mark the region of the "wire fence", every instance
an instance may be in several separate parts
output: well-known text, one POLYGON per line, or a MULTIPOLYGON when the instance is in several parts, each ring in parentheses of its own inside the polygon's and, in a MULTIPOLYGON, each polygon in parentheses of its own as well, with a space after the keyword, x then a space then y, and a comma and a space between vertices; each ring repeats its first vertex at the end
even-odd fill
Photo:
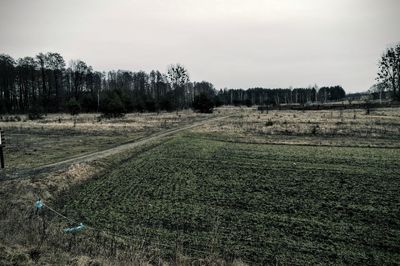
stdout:
MULTIPOLYGON (((152 241, 151 242, 143 238, 136 237, 132 236, 123 235, 101 229, 90 225, 84 224, 84 228, 90 230, 97 232, 102 233, 108 236, 116 237, 125 241, 131 244, 139 244, 143 246, 146 244, 153 247, 158 248, 162 247, 171 250, 171 248, 182 251, 189 251, 196 254, 200 254, 207 257, 215 257, 219 254, 224 252, 217 252, 217 250, 222 250, 219 248, 215 248, 216 252, 211 252, 194 248, 192 247, 186 246, 179 248, 177 246, 177 242, 168 244, 157 241, 156 242, 152 241)), ((43 203, 43 207, 47 209, 53 213, 57 216, 70 223, 75 225, 82 224, 81 222, 74 219, 70 218, 58 211, 48 205, 43 203)), ((240 257, 240 261, 248 264, 252 264, 254 262, 241 258, 240 257)), ((222 235, 229 236, 227 234, 218 234, 222 235)))

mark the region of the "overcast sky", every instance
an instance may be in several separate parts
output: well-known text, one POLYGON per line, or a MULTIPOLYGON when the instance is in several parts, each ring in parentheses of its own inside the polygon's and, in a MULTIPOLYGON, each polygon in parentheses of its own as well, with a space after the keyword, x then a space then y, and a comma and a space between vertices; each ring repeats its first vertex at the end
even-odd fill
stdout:
POLYGON ((400 0, 200 0, 94 0, 90 1, 80 0, 0 0, 0 53, 6 53, 16 58, 35 55, 40 52, 60 52, 67 62, 72 59, 81 59, 97 70, 121 69, 136 71, 157 69, 164 73, 170 63, 180 63, 187 67, 193 81, 208 80, 218 88, 281 87, 304 87, 315 83, 319 86, 332 85, 341 85, 348 91, 365 91, 374 83, 379 57, 386 48, 400 41, 400 0))

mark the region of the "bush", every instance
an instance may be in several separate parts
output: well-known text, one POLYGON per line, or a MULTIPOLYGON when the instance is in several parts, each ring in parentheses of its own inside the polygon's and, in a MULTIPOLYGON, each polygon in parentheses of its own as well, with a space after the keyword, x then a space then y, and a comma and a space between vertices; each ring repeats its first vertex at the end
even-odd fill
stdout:
POLYGON ((40 105, 36 104, 29 109, 28 114, 28 118, 29 120, 33 120, 42 119, 43 117, 43 113, 44 113, 43 109, 40 105))
POLYGON ((234 106, 238 106, 242 105, 242 101, 234 99, 233 102, 234 106))
POLYGON ((133 110, 141 113, 145 111, 146 109, 145 103, 142 101, 137 101, 137 102, 133 104, 133 110))
POLYGON ((71 115, 78 115, 80 113, 81 109, 80 103, 74 98, 72 98, 66 103, 66 107, 68 111, 71 115))
POLYGON ((160 109, 170 112, 170 111, 174 111, 176 109, 175 105, 173 101, 165 97, 165 98, 161 100, 160 105, 160 109))
POLYGON ((273 122, 270 120, 268 120, 265 125, 265 126, 270 127, 268 126, 273 126, 273 122))
POLYGON ((108 93, 104 99, 101 107, 101 111, 105 117, 121 117, 125 115, 126 111, 125 105, 124 104, 119 94, 115 91, 108 93))
POLYGON ((311 134, 316 135, 318 133, 319 125, 316 125, 312 127, 311 130, 311 134))
POLYGON ((215 106, 218 107, 222 106, 224 104, 222 100, 221 101, 220 97, 216 96, 214 102, 215 102, 215 106))
POLYGON ((149 100, 145 102, 146 110, 149 112, 153 112, 157 111, 158 108, 157 107, 155 101, 151 100, 149 100))
POLYGON ((248 107, 251 107, 252 105, 252 101, 250 99, 246 99, 245 101, 245 105, 248 107))
POLYGON ((193 109, 201 113, 213 113, 214 103, 213 99, 206 94, 202 93, 201 95, 195 96, 193 104, 193 109))
POLYGON ((16 115, 17 116, 0 116, 0 121, 7 122, 18 122, 22 120, 21 117, 16 115))

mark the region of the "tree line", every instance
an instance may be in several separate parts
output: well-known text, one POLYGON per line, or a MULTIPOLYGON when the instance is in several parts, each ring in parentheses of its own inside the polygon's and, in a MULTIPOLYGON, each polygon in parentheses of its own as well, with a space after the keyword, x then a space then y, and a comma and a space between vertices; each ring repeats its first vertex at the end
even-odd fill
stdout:
POLYGON ((226 89, 218 91, 218 100, 227 105, 245 105, 249 106, 254 105, 272 105, 272 106, 284 104, 303 104, 317 102, 323 103, 345 99, 346 94, 344 89, 340 86, 322 87, 320 88, 316 85, 305 88, 289 88, 285 89, 279 88, 272 89, 266 88, 251 88, 246 90, 242 89, 226 89))
POLYGON ((41 53, 34 57, 26 57, 16 60, 5 54, 0 55, 0 113, 23 113, 40 110, 42 112, 63 112, 72 107, 85 112, 106 112, 110 109, 118 109, 122 112, 167 110, 168 111, 190 107, 196 95, 201 93, 205 90, 215 90, 209 82, 190 82, 187 70, 179 64, 170 66, 166 75, 155 69, 149 73, 142 71, 135 72, 121 70, 104 72, 96 71, 81 60, 72 60, 67 68, 65 61, 59 53, 41 53))
POLYGON ((67 66, 63 57, 58 53, 47 53, 40 53, 34 57, 24 57, 16 60, 5 54, 0 54, 0 113, 11 113, 98 112, 122 114, 128 112, 158 111, 162 110, 171 111, 189 108, 197 108, 201 111, 210 112, 215 105, 254 105, 269 104, 273 105, 286 104, 303 104, 316 101, 323 102, 339 100, 345 98, 345 91, 341 86, 319 88, 315 86, 307 88, 270 89, 266 88, 236 89, 225 89, 217 91, 211 83, 206 81, 196 82, 191 82, 187 69, 180 64, 170 65, 166 74, 154 69, 148 73, 141 71, 137 72, 122 70, 104 72, 96 71, 82 60, 71 60, 67 66))

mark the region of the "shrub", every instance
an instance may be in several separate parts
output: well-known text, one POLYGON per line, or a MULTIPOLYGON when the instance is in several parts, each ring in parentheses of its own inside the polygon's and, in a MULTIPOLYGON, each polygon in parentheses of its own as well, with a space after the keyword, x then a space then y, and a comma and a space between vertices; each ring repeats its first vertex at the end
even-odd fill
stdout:
POLYGON ((218 107, 222 106, 224 104, 222 100, 221 101, 220 97, 216 96, 214 102, 215 102, 215 106, 218 107))
POLYGON ((311 130, 311 134, 316 135, 318 131, 319 127, 319 125, 316 125, 312 127, 311 130))
POLYGON ((201 95, 195 96, 193 104, 193 109, 201 113, 213 113, 214 103, 213 99, 206 94, 202 93, 201 95))
POLYGON ((74 98, 71 98, 70 100, 66 102, 66 107, 68 111, 71 115, 78 115, 80 113, 81 109, 80 103, 74 98))
POLYGON ((246 99, 245 101, 245 105, 248 107, 251 107, 252 105, 252 101, 250 99, 246 99))
POLYGON ((104 99, 101 107, 101 111, 105 117, 121 117, 125 115, 126 111, 125 105, 124 104, 119 94, 115 91, 108 93, 104 99))
POLYGON ((149 100, 145 102, 146 110, 149 112, 153 112, 157 111, 158 108, 157 107, 155 101, 151 100, 149 100))
POLYGON ((160 105, 160 109, 168 111, 168 112, 173 111, 176 109, 174 102, 167 98, 165 98, 161 100, 160 105))
POLYGON ((273 126, 273 122, 270 120, 268 120, 265 125, 265 126, 270 127, 268 126, 273 126))
POLYGON ((35 104, 29 109, 28 114, 28 118, 29 120, 33 120, 42 119, 44 111, 41 105, 35 104))

